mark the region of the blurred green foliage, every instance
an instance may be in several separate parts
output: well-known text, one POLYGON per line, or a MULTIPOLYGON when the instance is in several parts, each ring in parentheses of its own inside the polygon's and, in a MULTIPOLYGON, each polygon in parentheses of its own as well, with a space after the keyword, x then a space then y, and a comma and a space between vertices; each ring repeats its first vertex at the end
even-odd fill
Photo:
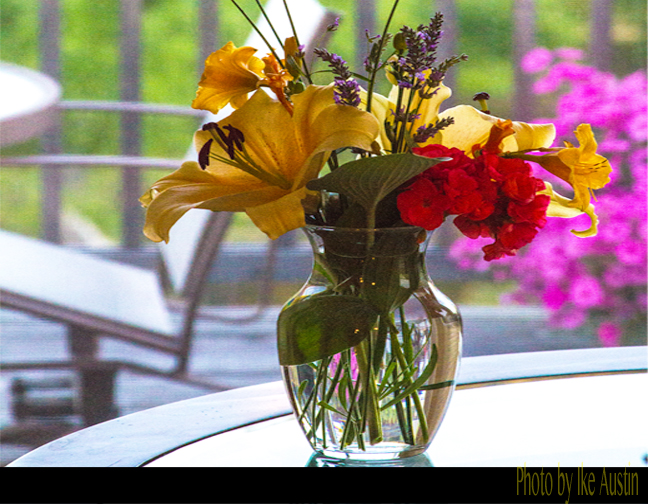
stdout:
MULTIPOLYGON (((142 31, 141 80, 141 100, 149 102, 189 105, 194 96, 201 69, 198 59, 198 2, 194 0, 145 0, 142 31)), ((119 1, 62 0, 61 80, 66 100, 115 100, 119 98, 119 1)), ((514 0, 457 0, 457 11, 460 35, 456 51, 469 54, 470 60, 457 67, 454 94, 457 103, 469 103, 474 92, 486 90, 492 95, 491 108, 500 117, 509 114, 513 74, 511 9, 514 0)), ((118 208, 119 182, 116 170, 108 168, 91 170, 71 169, 65 171, 64 210, 84 215, 110 237, 117 240, 120 232, 118 208)), ((38 0, 0 0, 0 59, 33 68, 40 67, 38 40, 38 0)), ((537 0, 537 44, 551 48, 570 46, 587 50, 589 43, 589 0, 537 0)), ((2 197, 2 227, 33 235, 39 234, 39 197, 42 188, 38 170, 34 168, 4 167, 0 173, 0 190, 2 197)), ((646 0, 621 0, 613 3, 614 72, 622 76, 646 65, 646 0)), ((118 116, 112 113, 69 111, 64 116, 64 151, 70 153, 115 154, 119 149, 118 116)), ((143 154, 148 156, 182 158, 188 148, 197 123, 194 118, 148 116, 144 117, 142 126, 143 154)), ((352 64, 355 60, 356 3, 346 0, 320 0, 323 5, 341 16, 340 28, 327 46, 352 64)), ((216 38, 219 46, 231 40, 241 45, 251 28, 230 2, 223 0, 217 3, 220 28, 216 38)), ((402 0, 390 30, 394 32, 403 24, 414 26, 427 21, 420 13, 425 9, 421 1, 402 0)), ((245 218, 237 219, 232 235, 236 239, 258 239, 262 237, 245 218)), ((38 140, 2 149, 4 154, 25 154, 38 152, 38 140)), ((377 31, 381 31, 393 0, 377 0, 377 31)), ((160 170, 147 170, 143 176, 144 187, 163 174, 160 170)), ((257 11, 255 0, 240 0, 240 4, 256 19, 257 11)), ((430 14, 435 10, 434 1, 427 2, 430 14)))

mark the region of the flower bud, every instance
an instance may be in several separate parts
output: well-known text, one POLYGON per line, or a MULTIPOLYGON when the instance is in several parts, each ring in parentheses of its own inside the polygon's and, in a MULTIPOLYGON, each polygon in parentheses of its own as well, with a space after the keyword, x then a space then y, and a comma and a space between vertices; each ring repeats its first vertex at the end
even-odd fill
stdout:
POLYGON ((402 52, 408 49, 407 44, 404 36, 403 33, 399 32, 393 38, 393 46, 397 51, 402 52))

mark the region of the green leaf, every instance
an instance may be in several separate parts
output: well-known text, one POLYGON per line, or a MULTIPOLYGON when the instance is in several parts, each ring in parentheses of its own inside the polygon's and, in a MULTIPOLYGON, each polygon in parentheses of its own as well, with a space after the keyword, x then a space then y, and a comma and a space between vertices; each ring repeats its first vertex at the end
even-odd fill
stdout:
POLYGON ((419 388, 419 390, 433 390, 447 387, 452 386, 455 382, 454 380, 450 380, 448 381, 440 382, 435 384, 427 385, 425 385, 419 388))
POLYGON ((346 413, 339 410, 338 410, 329 404, 321 400, 318 404, 325 409, 326 409, 343 417, 346 417, 347 415, 346 413))
POLYGON ((408 256, 371 256, 366 260, 363 271, 362 293, 375 309, 381 313, 388 314, 405 303, 419 286, 418 270, 415 265, 419 255, 412 254, 408 256))
POLYGON ((309 190, 324 190, 337 193, 344 194, 363 206, 370 213, 382 199, 392 191, 413 177, 421 173, 430 167, 449 158, 429 158, 406 153, 363 158, 344 164, 328 174, 320 178, 312 180, 306 185, 309 190))
POLYGON ((433 344, 433 348, 432 355, 426 367, 417 379, 410 385, 401 392, 393 399, 380 408, 384 410, 390 407, 419 390, 432 374, 436 365, 438 358, 438 352, 435 344, 433 344))
POLYGON ((303 380, 300 384, 298 390, 297 396, 301 399, 305 390, 308 385, 308 380, 303 380))
POLYGON ((296 365, 317 361, 357 345, 368 337, 375 324, 378 314, 366 301, 355 296, 343 295, 334 295, 327 293, 303 299, 289 306, 280 313, 278 320, 278 350, 280 365, 296 365))

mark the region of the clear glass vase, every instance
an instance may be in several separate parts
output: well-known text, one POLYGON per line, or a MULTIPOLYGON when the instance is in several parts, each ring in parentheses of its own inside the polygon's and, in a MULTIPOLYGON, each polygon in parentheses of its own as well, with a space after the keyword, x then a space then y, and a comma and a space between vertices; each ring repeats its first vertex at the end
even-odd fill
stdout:
POLYGON ((454 303, 433 284, 426 272, 425 253, 429 236, 423 229, 413 227, 365 229, 306 226, 305 231, 313 248, 314 262, 311 276, 301 289, 284 305, 278 320, 278 346, 284 381, 296 416, 303 431, 315 452, 330 457, 352 460, 385 460, 413 456, 425 451, 441 423, 453 392, 461 354, 462 327, 460 315, 454 303))

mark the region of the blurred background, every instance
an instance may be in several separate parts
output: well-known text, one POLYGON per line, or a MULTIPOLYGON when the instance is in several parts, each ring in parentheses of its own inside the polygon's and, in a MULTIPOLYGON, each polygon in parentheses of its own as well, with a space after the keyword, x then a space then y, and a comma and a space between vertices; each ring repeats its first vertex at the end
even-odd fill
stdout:
MULTIPOLYGON (((481 261, 480 244, 460 237, 449 222, 436 234, 431 245, 434 260, 443 266, 431 269, 433 279, 463 309, 466 320, 466 355, 565 348, 646 344, 646 2, 642 0, 451 0, 421 1, 401 0, 390 30, 426 23, 435 10, 445 13, 445 26, 439 58, 465 52, 470 59, 452 69, 446 82, 454 92, 444 106, 470 103, 475 92, 489 92, 493 115, 525 121, 550 120, 558 126, 557 146, 565 140, 577 143, 572 132, 581 121, 593 124, 600 152, 611 160, 614 171, 611 184, 597 193, 601 232, 594 240, 579 240, 567 231, 586 227, 586 220, 553 222, 519 256, 493 264, 481 261)), ((55 116, 41 135, 2 144, 0 180, 1 228, 100 257, 158 270, 161 250, 141 235, 144 213, 137 200, 150 184, 173 169, 188 152, 193 131, 200 126, 203 114, 190 108, 207 54, 231 40, 242 46, 251 29, 231 1, 193 0, 0 0, 0 61, 42 72, 61 86, 55 116), (119 159, 142 158, 142 162, 124 166, 119 159)), ((199 319, 194 334, 202 349, 200 371, 235 387, 279 379, 274 353, 274 318, 278 309, 303 282, 310 271, 309 249, 299 231, 288 234, 272 246, 242 213, 233 217, 200 302, 215 313, 245 312, 246 323, 228 324, 218 317, 199 319), (259 355, 255 372, 246 372, 244 355, 259 355)), ((3 464, 30 448, 75 428, 73 408, 56 418, 15 417, 16 379, 52 380, 66 375, 32 371, 4 373, 0 379, 3 464)), ((320 0, 320 4, 340 19, 340 25, 327 42, 328 49, 344 57, 354 69, 361 69, 367 47, 366 36, 381 33, 393 0, 320 0)), ((4 308, 0 312, 3 363, 27 356, 47 358, 65 355, 65 327, 4 308)), ((168 381, 161 392, 159 378, 120 374, 116 390, 119 415, 205 393, 205 389, 168 381)), ((126 343, 102 340, 102 357, 138 353, 126 343)), ((259 11, 253 0, 238 2, 256 20, 259 11)), ((390 87, 385 79, 377 91, 387 95, 390 87)), ((67 384, 57 391, 67 395, 67 384)))

